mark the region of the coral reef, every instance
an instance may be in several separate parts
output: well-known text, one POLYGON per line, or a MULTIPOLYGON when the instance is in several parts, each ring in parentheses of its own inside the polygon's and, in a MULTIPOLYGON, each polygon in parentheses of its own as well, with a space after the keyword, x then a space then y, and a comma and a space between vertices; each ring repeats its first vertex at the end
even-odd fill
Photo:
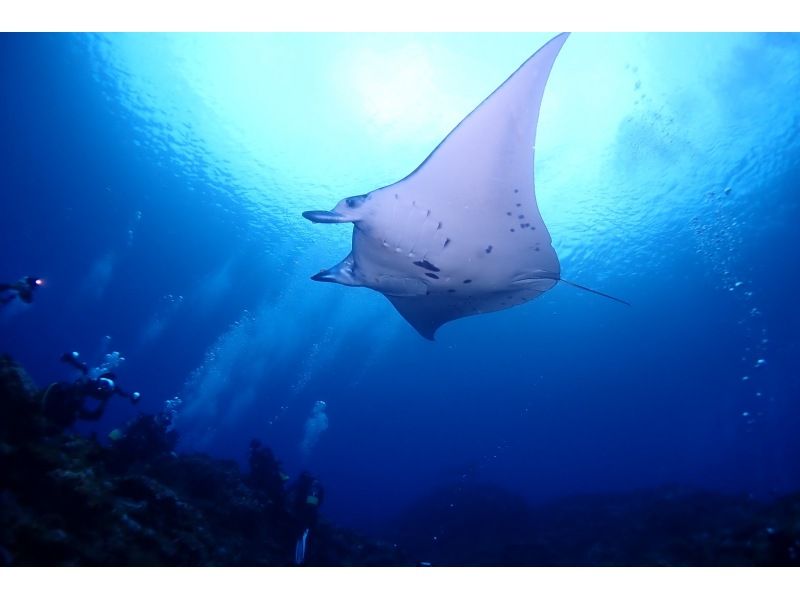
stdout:
MULTIPOLYGON (((159 416, 142 415, 116 434, 110 446, 59 429, 46 419, 42 407, 43 391, 38 391, 24 371, 8 357, 0 357, 0 516, 0 562, 13 565, 289 565, 293 563, 296 525, 292 513, 283 507, 275 486, 258 483, 265 475, 242 474, 237 463, 198 454, 177 454, 173 451, 177 436, 159 416)), ((410 562, 392 545, 377 543, 322 521, 315 527, 306 558, 307 565, 404 565, 410 562)))
POLYGON ((417 557, 438 565, 621 566, 657 566, 800 565, 800 495, 785 496, 768 504, 745 497, 729 496, 677 487, 668 487, 622 494, 577 496, 534 507, 518 497, 494 487, 468 482, 443 488, 421 499, 382 532, 417 557))
MULTIPOLYGON (((291 492, 271 450, 255 440, 250 445, 249 472, 242 472, 238 464, 201 454, 175 454, 177 435, 171 425, 175 410, 156 415, 142 415, 112 434, 109 447, 62 429, 46 417, 42 404, 46 390, 38 390, 24 371, 7 356, 0 361, 0 565, 293 565, 299 524, 291 492)), ((305 557, 306 565, 411 565, 426 561, 436 565, 796 565, 800 565, 800 493, 769 502, 674 487, 609 495, 572 497, 537 506, 498 488, 463 480, 420 499, 380 532, 393 543, 375 541, 321 520, 315 524, 305 557)))

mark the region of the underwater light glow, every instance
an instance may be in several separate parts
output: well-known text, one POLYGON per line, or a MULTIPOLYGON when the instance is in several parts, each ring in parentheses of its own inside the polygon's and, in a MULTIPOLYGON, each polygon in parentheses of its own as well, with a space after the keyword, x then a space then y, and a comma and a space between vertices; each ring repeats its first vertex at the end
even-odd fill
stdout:
MULTIPOLYGON (((307 228, 299 213, 397 181, 415 169, 452 128, 503 81, 547 38, 547 34, 449 35, 223 35, 185 34, 177 35, 106 35, 91 38, 99 72, 120 95, 121 104, 141 120, 142 145, 177 162, 186 179, 213 186, 214 193, 250 211, 253 230, 273 231, 272 242, 308 243, 307 228)), ((798 56, 776 48, 754 53, 761 42, 756 35, 624 35, 576 34, 569 38, 552 73, 544 96, 536 145, 536 187, 539 206, 557 250, 571 272, 596 271, 592 261, 611 262, 619 252, 616 239, 624 236, 637 251, 647 252, 666 234, 687 229, 692 217, 702 217, 706 194, 732 187, 742 194, 749 184, 740 165, 743 156, 763 156, 768 164, 778 157, 775 147, 799 143, 790 133, 798 110, 771 107, 763 89, 790 91, 797 84, 798 56), (740 60, 746 54, 761 79, 756 82, 741 80, 740 60), (713 46, 715 61, 701 59, 713 46), (731 97, 730 86, 738 86, 742 95, 731 97), (746 128, 739 115, 747 111, 746 128)), ((323 233, 332 242, 344 245, 349 234, 345 227, 332 227, 323 233)))
POLYGON ((448 114, 448 106, 453 104, 444 84, 448 76, 448 66, 434 48, 419 43, 401 44, 394 47, 375 49, 367 47, 348 55, 341 65, 340 85, 345 89, 351 90, 356 99, 353 105, 354 112, 367 119, 362 125, 363 130, 403 143, 408 143, 408 139, 427 129, 454 126, 457 122, 442 122, 442 116, 448 114))

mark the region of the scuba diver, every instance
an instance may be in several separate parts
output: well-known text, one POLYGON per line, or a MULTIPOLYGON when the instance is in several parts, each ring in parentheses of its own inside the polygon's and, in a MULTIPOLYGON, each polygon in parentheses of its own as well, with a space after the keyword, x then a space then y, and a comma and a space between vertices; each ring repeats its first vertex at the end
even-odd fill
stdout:
POLYGON ((42 285, 44 281, 40 278, 32 276, 26 276, 13 283, 0 283, 0 305, 5 305, 11 302, 14 298, 18 298, 25 303, 32 303, 33 299, 33 291, 42 285))
POLYGON ((249 474, 246 479, 246 483, 252 488, 265 494, 274 510, 279 512, 283 507, 284 482, 288 478, 281 470, 280 464, 269 447, 264 446, 259 440, 253 439, 250 444, 249 453, 249 474))
POLYGON ((133 405, 138 403, 141 395, 137 392, 130 393, 123 390, 116 381, 116 375, 112 372, 105 372, 96 377, 89 376, 89 367, 83 362, 79 361, 79 353, 75 352, 62 354, 61 360, 81 372, 81 377, 73 383, 55 383, 48 388, 43 398, 44 411, 46 416, 61 427, 65 428, 71 425, 78 419, 93 421, 99 420, 102 416, 109 400, 116 394, 129 399, 133 405), (90 409, 85 406, 84 402, 87 396, 97 400, 98 404, 94 409, 90 409))
POLYGON ((295 564, 299 565, 304 563, 309 532, 317 525, 318 512, 324 497, 324 489, 319 481, 307 472, 302 472, 297 480, 292 486, 288 494, 288 506, 298 525, 299 536, 295 548, 295 564))

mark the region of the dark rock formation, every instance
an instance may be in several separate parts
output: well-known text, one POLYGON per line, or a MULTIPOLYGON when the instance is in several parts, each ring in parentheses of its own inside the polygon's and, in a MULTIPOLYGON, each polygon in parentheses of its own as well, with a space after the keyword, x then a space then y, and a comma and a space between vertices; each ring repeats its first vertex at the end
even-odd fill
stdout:
POLYGON ((520 498, 493 487, 466 483, 441 489, 420 500, 382 532, 410 553, 435 565, 620 566, 653 566, 800 565, 800 495, 787 496, 769 504, 743 497, 728 496, 682 488, 664 488, 613 495, 591 495, 562 499, 543 506, 531 507, 520 498))
MULTIPOLYGON (((45 391, 38 391, 23 370, 7 356, 0 360, 0 563, 15 565, 288 565, 293 564, 296 526, 292 515, 276 500, 274 483, 268 491, 251 482, 260 476, 243 475, 237 463, 198 454, 181 455, 173 453, 176 437, 157 416, 142 415, 116 434, 110 447, 59 429, 46 419, 41 405, 45 391)), ((322 521, 310 535, 305 565, 393 565, 409 563, 396 549, 361 537, 322 521)))
MULTIPOLYGON (((115 434, 110 446, 65 431, 46 418, 42 406, 47 389, 38 390, 23 370, 8 357, 0 357, 0 565, 292 565, 298 526, 276 458, 257 441, 250 445, 250 471, 243 475, 237 463, 198 454, 175 454, 176 436, 169 428, 168 418, 143 414, 115 434)), ((439 490, 417 502, 382 532, 396 544, 379 543, 321 520, 310 535, 305 565, 410 565, 424 560, 436 565, 800 565, 800 495, 787 496, 770 503, 678 488, 570 498, 535 507, 506 491, 465 481, 439 490)))

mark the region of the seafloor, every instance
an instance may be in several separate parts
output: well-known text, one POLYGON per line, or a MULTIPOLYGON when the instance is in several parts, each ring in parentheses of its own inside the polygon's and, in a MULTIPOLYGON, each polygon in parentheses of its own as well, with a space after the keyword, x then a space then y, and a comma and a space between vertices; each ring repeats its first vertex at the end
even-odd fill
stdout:
MULTIPOLYGON (((297 521, 284 499, 285 489, 266 485, 254 470, 242 471, 237 463, 201 454, 175 453, 176 435, 150 414, 133 420, 108 446, 55 425, 42 410, 43 390, 36 387, 21 367, 6 356, 0 360, 0 560, 5 565, 293 565, 297 521)), ((618 565, 796 565, 800 563, 800 493, 766 502, 680 488, 666 488, 612 495, 574 497, 535 507, 497 488, 463 480, 433 492, 385 524, 379 541, 320 520, 311 534, 305 564, 310 565, 618 565)))

